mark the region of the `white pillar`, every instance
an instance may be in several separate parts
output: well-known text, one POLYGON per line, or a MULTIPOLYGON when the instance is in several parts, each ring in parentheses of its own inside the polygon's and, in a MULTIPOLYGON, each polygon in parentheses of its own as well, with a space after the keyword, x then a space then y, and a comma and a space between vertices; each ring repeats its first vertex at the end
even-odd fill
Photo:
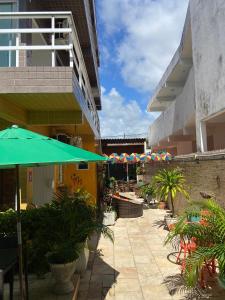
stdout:
POLYGON ((69 37, 69 44, 70 48, 69 53, 69 57, 70 67, 74 68, 73 67, 73 62, 74 64, 73 59, 73 46, 72 39, 72 35, 70 32, 69 37))
MULTIPOLYGON (((56 59, 56 57, 55 50, 52 50, 52 67, 55 67, 56 59)), ((54 48, 55 45, 55 33, 53 32, 51 36, 51 43, 54 48)), ((51 27, 54 31, 55 27, 55 17, 52 17, 51 20, 51 27)))
POLYGON ((199 132, 200 143, 199 147, 201 152, 206 152, 207 150, 207 137, 206 122, 204 121, 200 121, 199 132))
MULTIPOLYGON (((20 45, 20 35, 18 32, 16 35, 16 47, 19 47, 20 45)), ((19 67, 19 49, 17 49, 16 52, 16 67, 19 67)))

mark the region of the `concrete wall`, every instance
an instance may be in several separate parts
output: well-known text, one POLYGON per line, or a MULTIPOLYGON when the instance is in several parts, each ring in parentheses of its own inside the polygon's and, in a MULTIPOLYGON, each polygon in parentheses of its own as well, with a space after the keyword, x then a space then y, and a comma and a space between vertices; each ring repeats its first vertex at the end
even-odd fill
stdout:
POLYGON ((54 174, 54 166, 47 166, 43 167, 37 167, 33 168, 33 203, 36 205, 40 206, 50 202, 52 200, 53 196, 53 192, 54 174))
POLYGON ((175 133, 179 130, 184 128, 188 124, 195 114, 195 99, 194 76, 194 72, 192 67, 189 73, 187 80, 182 92, 176 99, 168 108, 166 111, 162 112, 156 121, 150 126, 149 133, 149 141, 150 145, 156 145, 158 142, 175 133))
MULTIPOLYGON (((201 200, 202 198, 199 192, 205 192, 211 194, 215 194, 217 201, 225 205, 225 159, 214 160, 210 159, 211 160, 193 161, 173 161, 169 163, 161 163, 157 162, 149 164, 145 164, 145 168, 146 172, 144 179, 145 182, 151 182, 151 178, 161 169, 180 167, 182 169, 186 179, 187 190, 189 191, 192 200, 201 200)), ((188 204, 182 195, 178 195, 175 201, 175 208, 177 212, 182 211, 188 204)))
POLYGON ((224 0, 191 0, 190 3, 191 18, 192 34, 193 56, 195 79, 196 114, 196 129, 198 149, 200 151, 200 121, 205 118, 220 111, 225 109, 225 41, 224 29, 225 27, 225 4, 224 0))

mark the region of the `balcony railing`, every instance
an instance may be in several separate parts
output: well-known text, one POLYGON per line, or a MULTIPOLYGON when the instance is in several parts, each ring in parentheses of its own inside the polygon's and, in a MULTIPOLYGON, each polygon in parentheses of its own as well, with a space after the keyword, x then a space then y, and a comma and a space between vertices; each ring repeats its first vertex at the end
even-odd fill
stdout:
MULTIPOLYGON (((13 66, 18 67, 25 66, 21 64, 21 58, 22 56, 26 57, 26 66, 37 66, 38 64, 32 58, 34 53, 43 52, 43 57, 47 58, 46 66, 68 66, 72 68, 80 89, 82 93, 96 128, 99 133, 99 120, 84 60, 72 14, 71 12, 17 12, 1 13, 0 11, 0 53, 8 53, 7 59, 9 67, 13 66), (34 44, 33 40, 34 35, 39 37, 34 44), (62 56, 62 52, 67 54, 62 56), (49 55, 45 53, 52 53, 49 55)), ((43 67, 43 62, 40 63, 43 67)))

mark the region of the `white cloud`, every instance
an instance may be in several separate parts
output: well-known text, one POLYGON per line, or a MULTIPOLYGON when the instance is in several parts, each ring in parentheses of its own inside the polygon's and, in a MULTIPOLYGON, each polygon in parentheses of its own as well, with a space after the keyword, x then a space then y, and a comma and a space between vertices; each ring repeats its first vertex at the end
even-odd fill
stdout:
POLYGON ((102 105, 103 109, 100 114, 101 133, 102 137, 107 136, 128 134, 134 134, 147 133, 148 128, 150 124, 154 117, 149 113, 142 111, 137 101, 133 100, 127 101, 114 87, 108 92, 102 87, 102 105))
MULTIPOLYGON (((114 49, 115 57, 115 62, 120 65, 121 74, 126 84, 140 91, 147 92, 152 92, 172 57, 179 43, 188 3, 188 0, 99 0, 99 15, 104 25, 106 37, 109 41, 115 39, 115 34, 119 34, 119 38, 116 42, 116 49, 114 49)), ((109 47, 115 47, 112 42, 109 47)), ((112 51, 112 49, 107 50, 112 51)))

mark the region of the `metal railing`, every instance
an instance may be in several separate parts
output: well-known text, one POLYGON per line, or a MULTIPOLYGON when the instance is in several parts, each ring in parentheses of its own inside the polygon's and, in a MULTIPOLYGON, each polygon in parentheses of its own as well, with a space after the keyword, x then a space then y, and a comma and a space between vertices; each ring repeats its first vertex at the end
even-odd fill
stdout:
MULTIPOLYGON (((8 45, 0 45, 0 53, 3 51, 8 51, 10 59, 12 57, 12 53, 15 52, 15 67, 20 67, 20 54, 25 52, 25 55, 32 51, 51 51, 51 61, 48 63, 53 67, 60 66, 57 61, 62 63, 62 59, 59 59, 57 51, 67 51, 68 55, 69 67, 73 68, 74 72, 73 72, 77 79, 84 98, 89 109, 91 116, 99 133, 99 119, 88 76, 85 63, 80 45, 78 36, 72 14, 71 12, 59 12, 12 12, 0 13, 0 21, 5 20, 11 20, 9 28, 2 28, 0 23, 0 37, 7 34, 8 36, 8 45), (24 35, 29 36, 27 35, 38 34, 42 37, 43 44, 30 45, 21 41, 21 37, 24 35), (56 26, 60 23, 59 22, 64 25, 60 28, 56 26), (56 37, 61 37, 61 42, 59 45, 59 39, 56 37), (40 24, 45 26, 40 27, 40 24)), ((26 66, 35 66, 32 61, 26 66)))

